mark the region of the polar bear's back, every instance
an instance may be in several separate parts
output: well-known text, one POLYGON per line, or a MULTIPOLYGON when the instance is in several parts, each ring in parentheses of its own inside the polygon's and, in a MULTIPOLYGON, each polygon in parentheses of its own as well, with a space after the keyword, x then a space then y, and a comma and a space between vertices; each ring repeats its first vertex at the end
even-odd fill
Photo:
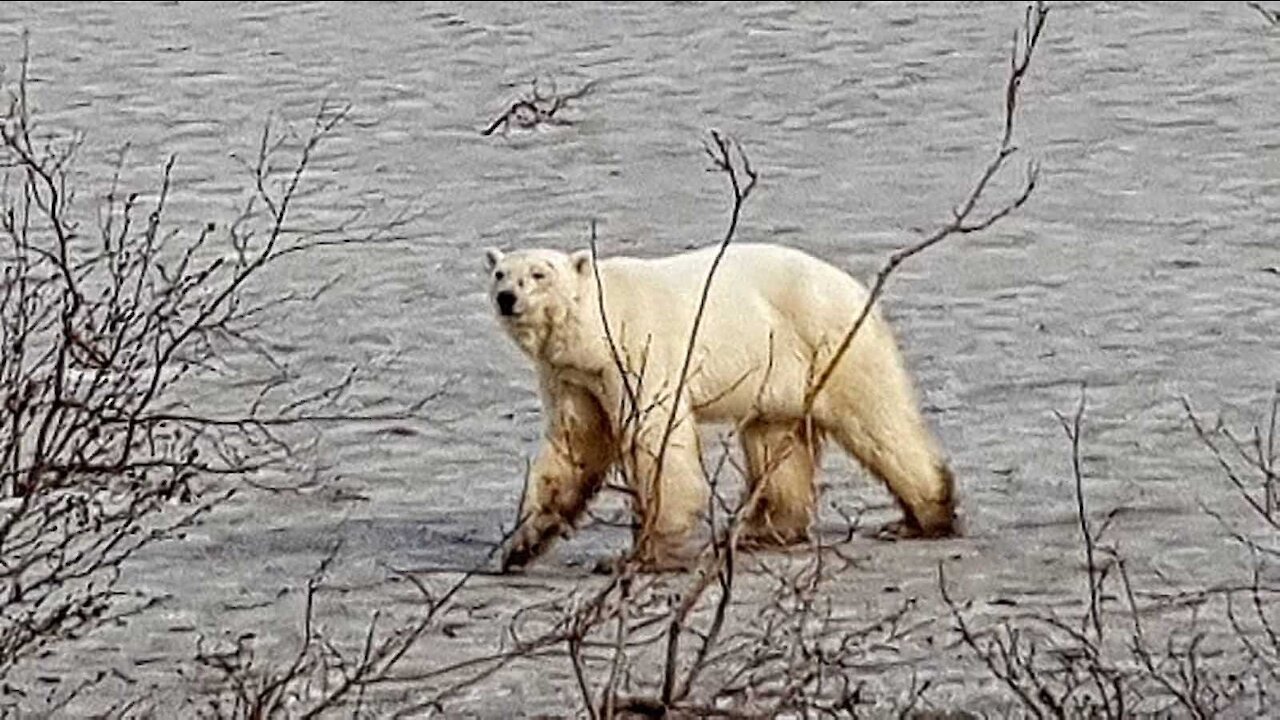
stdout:
MULTIPOLYGON (((848 274, 827 263, 795 249, 765 244, 730 245, 715 275, 692 360, 688 395, 698 417, 705 421, 737 420, 754 414, 789 417, 802 415, 806 391, 816 369, 830 358, 866 302, 867 291, 848 274)), ((714 247, 658 259, 617 258, 600 262, 611 328, 630 356, 648 358, 649 375, 673 374, 683 361, 703 287, 717 251, 714 247)), ((900 373, 892 332, 875 311, 841 364, 839 389, 867 395, 866 388, 855 387, 856 378, 897 377, 900 373)), ((652 382, 652 387, 665 387, 665 381, 652 382)))
MULTIPOLYGON (((708 303, 706 321, 740 327, 747 336, 778 329, 779 322, 803 337, 805 344, 812 345, 829 339, 833 327, 846 327, 859 312, 868 295, 864 287, 848 274, 824 261, 793 248, 769 244, 730 244, 717 270, 708 303)), ((617 258, 600 261, 608 296, 619 293, 629 298, 626 304, 661 311, 651 316, 684 328, 692 321, 709 271, 719 248, 715 246, 657 259, 617 258)))

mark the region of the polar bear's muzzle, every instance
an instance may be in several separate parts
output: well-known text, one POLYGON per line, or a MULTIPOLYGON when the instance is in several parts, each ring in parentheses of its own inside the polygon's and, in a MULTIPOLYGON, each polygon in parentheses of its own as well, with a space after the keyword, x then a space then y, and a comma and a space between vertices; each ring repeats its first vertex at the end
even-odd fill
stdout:
POLYGON ((495 295, 495 301, 498 307, 500 314, 505 317, 512 317, 517 315, 515 307, 517 303, 517 297, 514 292, 507 290, 502 290, 495 295))

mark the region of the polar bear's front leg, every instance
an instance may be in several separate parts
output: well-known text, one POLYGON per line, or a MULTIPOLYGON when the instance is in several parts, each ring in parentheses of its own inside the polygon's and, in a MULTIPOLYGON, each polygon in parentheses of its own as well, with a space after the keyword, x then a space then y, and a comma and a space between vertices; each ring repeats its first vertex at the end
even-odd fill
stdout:
POLYGON ((504 571, 523 566, 543 553, 555 538, 569 533, 588 502, 600 488, 608 470, 616 458, 615 446, 606 416, 593 396, 582 388, 556 380, 546 380, 543 384, 543 399, 547 420, 543 441, 529 474, 520 508, 518 526, 501 564, 504 571))
POLYGON ((687 558, 689 536, 707 505, 709 490, 702 471, 700 441, 693 415, 683 400, 676 408, 676 423, 669 424, 668 406, 660 402, 642 403, 647 410, 624 421, 619 449, 633 495, 633 505, 639 520, 635 530, 633 551, 636 559, 646 568, 658 570, 683 567, 687 558))

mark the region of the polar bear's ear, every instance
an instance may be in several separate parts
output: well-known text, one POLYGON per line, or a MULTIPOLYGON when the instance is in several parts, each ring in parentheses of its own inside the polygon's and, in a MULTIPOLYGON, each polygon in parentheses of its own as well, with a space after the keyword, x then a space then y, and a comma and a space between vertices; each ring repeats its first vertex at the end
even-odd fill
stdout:
POLYGON ((591 252, 588 250, 580 250, 571 254, 569 258, 571 267, 577 275, 584 276, 591 272, 591 252))
POLYGON ((492 270, 504 256, 501 250, 495 247, 489 247, 485 249, 485 256, 486 266, 488 270, 492 270))

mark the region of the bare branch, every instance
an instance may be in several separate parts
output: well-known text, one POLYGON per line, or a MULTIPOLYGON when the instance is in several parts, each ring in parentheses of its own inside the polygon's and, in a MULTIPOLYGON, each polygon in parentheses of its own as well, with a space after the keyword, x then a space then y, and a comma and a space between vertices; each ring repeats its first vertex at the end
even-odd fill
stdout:
POLYGON ((1280 11, 1271 10, 1256 2, 1249 1, 1244 3, 1258 12, 1271 26, 1280 25, 1280 11))
POLYGON ((1095 556, 1095 537, 1090 529, 1083 485, 1084 476, 1080 450, 1082 433, 1082 423, 1086 401, 1085 383, 1082 383, 1079 404, 1070 420, 1055 410, 1055 414, 1068 438, 1071 448, 1072 468, 1077 508, 1077 518, 1085 549, 1089 595, 1089 614, 1098 642, 1103 639, 1103 626, 1100 607, 1101 597, 1101 574, 1095 556))
POLYGON ((1018 148, 1012 144, 1018 108, 1019 91, 1042 32, 1049 11, 1043 2, 1034 2, 1028 7, 1022 33, 1015 33, 1011 58, 1010 72, 1006 82, 1003 131, 996 152, 967 196, 953 212, 951 220, 920 241, 894 252, 878 273, 860 312, 807 392, 805 405, 806 415, 811 411, 816 397, 824 388, 878 301, 890 276, 902 263, 951 237, 985 230, 1024 205, 1036 187, 1039 175, 1039 165, 1033 161, 1028 164, 1026 179, 1020 193, 1000 208, 983 217, 971 218, 988 185, 1018 148))

